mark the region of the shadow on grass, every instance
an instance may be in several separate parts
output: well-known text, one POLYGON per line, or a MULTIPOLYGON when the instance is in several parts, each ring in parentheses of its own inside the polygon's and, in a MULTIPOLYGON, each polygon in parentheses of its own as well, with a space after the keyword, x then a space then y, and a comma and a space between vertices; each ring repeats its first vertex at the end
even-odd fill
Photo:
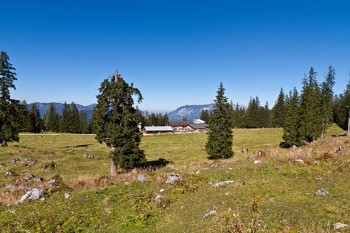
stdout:
POLYGON ((162 158, 160 158, 157 160, 148 161, 141 163, 143 164, 140 164, 139 168, 144 169, 149 169, 156 170, 160 168, 165 167, 167 164, 172 163, 172 162, 162 158))
POLYGON ((68 149, 71 148, 79 148, 83 147, 86 148, 91 145, 94 145, 92 144, 80 144, 82 145, 68 146, 63 147, 68 149))

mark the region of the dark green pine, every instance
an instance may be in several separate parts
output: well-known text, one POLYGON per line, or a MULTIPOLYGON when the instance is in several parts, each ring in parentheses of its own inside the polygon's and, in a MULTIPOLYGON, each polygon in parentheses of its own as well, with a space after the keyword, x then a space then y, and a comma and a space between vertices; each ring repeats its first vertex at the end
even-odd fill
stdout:
POLYGON ((285 110, 285 95, 282 88, 281 88, 276 102, 273 108, 272 109, 272 127, 279 128, 279 127, 283 127, 285 110))
POLYGON ((232 146, 233 142, 232 126, 231 124, 232 122, 230 116, 230 107, 225 96, 225 90, 222 83, 220 83, 215 102, 215 108, 213 112, 210 117, 210 120, 208 136, 208 140, 205 147, 209 159, 224 159, 229 158, 233 156, 232 146))
POLYGON ((20 121, 21 121, 20 112, 21 109, 19 101, 10 98, 10 88, 15 89, 14 81, 17 80, 16 76, 15 69, 9 61, 9 57, 6 52, 2 51, 0 53, 0 141, 2 146, 7 146, 7 143, 11 141, 19 141, 20 121))
POLYGON ((112 150, 112 161, 123 169, 129 170, 140 165, 145 161, 145 156, 143 150, 140 149, 141 134, 138 125, 141 121, 138 111, 135 109, 133 96, 138 96, 138 102, 141 102, 142 98, 140 91, 131 84, 126 83, 120 74, 116 73, 109 79, 105 79, 101 84, 97 98, 97 104, 94 116, 93 123, 96 134, 96 138, 100 143, 105 142, 112 150))
POLYGON ((299 96, 297 91, 295 87, 292 94, 292 92, 291 91, 286 106, 285 111, 285 115, 283 126, 284 124, 283 131, 283 141, 284 139, 286 145, 288 146, 297 145, 295 146, 300 146, 302 142, 302 139, 299 132, 300 132, 299 127, 300 129, 300 115, 299 96))
POLYGON ((59 116, 57 112, 56 111, 55 105, 52 103, 50 103, 49 107, 46 111, 44 115, 44 126, 46 131, 51 132, 59 132, 59 116))

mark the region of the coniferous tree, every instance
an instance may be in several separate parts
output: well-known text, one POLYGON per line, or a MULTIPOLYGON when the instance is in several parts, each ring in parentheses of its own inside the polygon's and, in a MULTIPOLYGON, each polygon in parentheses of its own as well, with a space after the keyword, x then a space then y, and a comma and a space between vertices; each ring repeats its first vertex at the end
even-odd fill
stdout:
POLYGON ((79 112, 80 122, 80 128, 79 132, 83 134, 87 134, 90 133, 90 123, 88 119, 87 112, 85 111, 81 111, 79 112))
POLYGON ((138 127, 140 120, 138 113, 134 107, 133 95, 137 95, 139 104, 142 100, 142 96, 139 90, 131 84, 126 83, 120 74, 116 73, 109 79, 105 79, 101 84, 97 98, 96 113, 95 111, 94 120, 96 128, 96 138, 100 143, 105 142, 108 146, 112 148, 111 176, 116 176, 116 164, 123 169, 129 170, 139 165, 146 160, 143 150, 140 149, 141 133, 138 127))
POLYGON ((69 125, 69 133, 81 133, 81 124, 80 115, 76 105, 73 101, 68 107, 69 125))
POLYGON ((282 88, 281 87, 280 92, 277 101, 272 110, 271 115, 272 113, 271 119, 272 117, 272 127, 279 128, 279 127, 283 127, 284 118, 285 108, 285 95, 282 88))
POLYGON ((350 81, 349 81, 343 93, 339 94, 339 96, 335 96, 334 103, 334 108, 333 106, 334 111, 333 116, 334 114, 334 122, 340 127, 345 130, 347 130, 348 126, 348 120, 350 113, 350 81))
POLYGON ((321 135, 322 131, 322 126, 321 103, 321 94, 319 86, 316 79, 317 74, 311 66, 308 76, 303 79, 303 88, 301 96, 300 111, 301 116, 300 117, 300 134, 303 140, 310 142, 314 140, 321 135))
POLYGON ((208 136, 208 140, 205 147, 206 151, 209 156, 208 159, 220 159, 229 158, 233 156, 232 146, 233 142, 232 127, 232 122, 230 119, 230 107, 225 96, 225 90, 222 83, 220 84, 215 101, 215 108, 213 112, 210 117, 210 120, 208 136))
POLYGON ((33 132, 33 125, 32 120, 31 113, 29 109, 26 101, 24 100, 23 100, 20 106, 20 121, 21 131, 24 132, 33 132))
POLYGON ((209 122, 209 114, 210 116, 209 111, 208 109, 203 109, 201 112, 200 119, 204 121, 208 124, 209 122))
POLYGON ((32 132, 35 133, 40 133, 42 131, 43 127, 43 123, 38 109, 36 104, 34 102, 32 105, 31 111, 32 127, 33 125, 32 132))
POLYGON ((245 126, 245 108, 239 106, 237 102, 234 113, 233 114, 233 127, 238 128, 244 128, 245 126))
POLYGON ((324 133, 325 133, 327 128, 333 123, 333 100, 334 96, 333 89, 335 82, 335 69, 331 66, 329 66, 328 71, 326 75, 325 80, 322 84, 321 89, 321 93, 322 99, 321 103, 322 103, 321 109, 322 121, 322 137, 324 137, 324 133))
POLYGON ((65 133, 69 133, 70 125, 70 116, 68 104, 65 101, 63 108, 60 118, 60 122, 59 124, 60 128, 60 132, 65 133))
POLYGON ((283 125, 283 139, 288 147, 294 145, 299 146, 301 145, 302 139, 300 135, 300 115, 299 96, 296 88, 294 88, 293 93, 291 91, 286 105, 285 112, 285 117, 283 125))
POLYGON ((44 126, 46 131, 53 132, 59 132, 59 116, 57 112, 56 111, 55 107, 53 103, 50 103, 50 104, 44 115, 44 126))
POLYGON ((6 52, 2 51, 0 53, 0 99, 0 141, 3 146, 7 146, 7 143, 11 141, 19 141, 19 132, 20 130, 19 119, 20 104, 18 100, 11 99, 10 94, 10 88, 15 89, 14 81, 17 80, 16 76, 15 69, 9 61, 9 57, 6 52))
POLYGON ((261 121, 260 116, 260 102, 258 97, 254 98, 251 98, 249 102, 248 107, 246 111, 244 119, 246 129, 247 128, 258 128, 261 126, 260 121, 261 121))
POLYGON ((271 126, 271 112, 269 108, 268 102, 266 102, 264 107, 260 107, 260 126, 258 127, 265 128, 270 128, 271 126))

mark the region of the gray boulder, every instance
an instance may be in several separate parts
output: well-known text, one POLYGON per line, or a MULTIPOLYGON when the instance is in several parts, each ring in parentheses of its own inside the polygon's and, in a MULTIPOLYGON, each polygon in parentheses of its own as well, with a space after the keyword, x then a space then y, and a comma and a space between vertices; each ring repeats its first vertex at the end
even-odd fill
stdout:
POLYGON ((227 185, 236 182, 232 180, 227 180, 229 181, 224 181, 218 182, 212 185, 215 187, 218 187, 227 185))
POLYGON ((45 194, 43 190, 36 188, 32 188, 34 189, 29 190, 26 194, 22 196, 20 200, 19 199, 18 203, 22 203, 26 200, 28 199, 29 200, 36 200, 44 196, 44 194, 45 194))
POLYGON ((323 188, 321 188, 315 192, 315 195, 327 195, 328 193, 328 191, 323 188))
POLYGON ((174 184, 176 182, 181 180, 181 178, 178 174, 172 173, 167 177, 166 183, 169 184, 174 184))
POLYGON ((147 179, 146 175, 143 174, 139 174, 137 178, 138 181, 142 183, 143 183, 147 181, 147 179))

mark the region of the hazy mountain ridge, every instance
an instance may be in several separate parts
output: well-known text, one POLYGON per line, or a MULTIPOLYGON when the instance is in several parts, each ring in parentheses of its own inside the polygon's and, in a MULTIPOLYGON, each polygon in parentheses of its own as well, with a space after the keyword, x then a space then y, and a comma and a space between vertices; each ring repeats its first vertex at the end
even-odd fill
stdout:
MULTIPOLYGON (((202 105, 185 105, 180 107, 175 110, 168 113, 169 120, 172 121, 177 121, 181 120, 185 118, 189 121, 200 118, 200 117, 202 110, 206 110, 213 111, 214 109, 214 104, 206 104, 202 105)), ((36 103, 32 103, 28 104, 28 108, 31 109, 32 105, 36 104, 41 116, 43 116, 46 111, 49 107, 50 103, 46 103, 34 102, 36 103)), ((88 115, 88 118, 91 119, 94 106, 96 106, 96 104, 91 104, 86 106, 78 104, 76 104, 78 110, 81 111, 86 111, 88 115)), ((54 103, 55 108, 57 113, 61 114, 64 107, 64 103, 54 103)), ((241 105, 238 106, 241 107, 245 108, 245 106, 241 105)), ((142 110, 142 112, 146 111, 147 110, 142 110)), ((234 111, 235 109, 236 105, 235 107, 234 105, 234 111)))

